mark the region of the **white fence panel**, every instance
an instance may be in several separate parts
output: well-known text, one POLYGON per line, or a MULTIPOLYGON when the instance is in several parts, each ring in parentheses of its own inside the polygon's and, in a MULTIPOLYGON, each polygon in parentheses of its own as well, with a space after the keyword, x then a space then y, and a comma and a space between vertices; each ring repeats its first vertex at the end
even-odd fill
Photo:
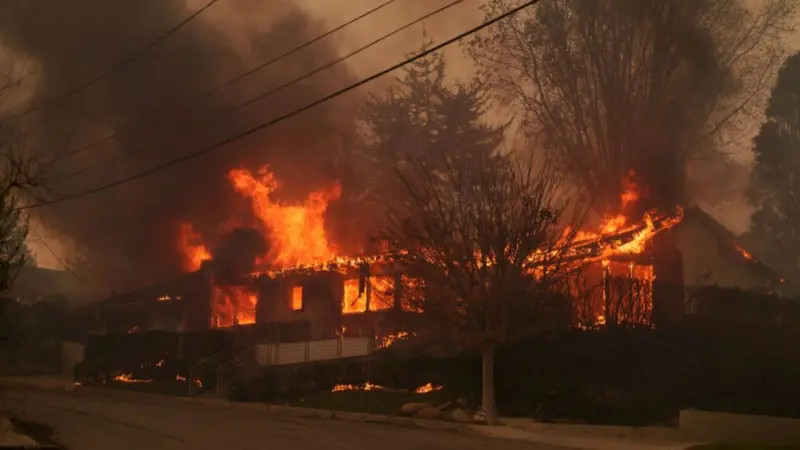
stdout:
POLYGON ((274 344, 259 344, 255 346, 255 357, 257 365, 262 367, 271 365, 273 362, 273 357, 275 348, 274 344))
POLYGON ((345 338, 340 341, 335 339, 305 342, 276 344, 260 344, 255 346, 255 359, 257 364, 262 367, 276 365, 284 365, 351 357, 364 356, 369 354, 372 341, 368 338, 345 338))
POLYGON ((334 339, 328 340, 314 341, 310 342, 309 351, 309 361, 313 361, 333 359, 337 359, 338 345, 338 340, 334 339))
POLYGON ((306 343, 304 342, 295 343, 278 344, 277 361, 274 362, 279 365, 301 363, 306 361, 306 343))
POLYGON ((370 353, 369 352, 370 338, 344 338, 342 341, 341 356, 342 358, 358 356, 364 356, 370 353))

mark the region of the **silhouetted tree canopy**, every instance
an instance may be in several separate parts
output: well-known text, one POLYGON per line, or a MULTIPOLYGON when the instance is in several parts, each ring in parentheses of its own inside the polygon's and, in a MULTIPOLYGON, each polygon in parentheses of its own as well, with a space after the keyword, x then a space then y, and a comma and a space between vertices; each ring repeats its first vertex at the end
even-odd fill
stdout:
MULTIPOLYGON (((488 33, 478 36, 466 47, 498 94, 520 113, 526 133, 540 139, 541 144, 559 160, 561 169, 595 201, 600 212, 618 211, 621 181, 631 169, 635 172, 634 181, 646 190, 639 209, 670 208, 684 201, 684 173, 688 158, 712 152, 739 136, 743 119, 751 116, 782 57, 781 34, 788 29, 795 3, 790 0, 769 0, 753 11, 740 0, 549 0, 497 24, 488 33)), ((492 0, 486 7, 487 18, 508 9, 514 1, 492 0)))
POLYGON ((797 284, 800 271, 800 52, 787 59, 780 72, 766 111, 767 117, 754 141, 755 166, 752 175, 751 198, 757 209, 752 218, 751 238, 764 249, 764 256, 779 267, 797 284))

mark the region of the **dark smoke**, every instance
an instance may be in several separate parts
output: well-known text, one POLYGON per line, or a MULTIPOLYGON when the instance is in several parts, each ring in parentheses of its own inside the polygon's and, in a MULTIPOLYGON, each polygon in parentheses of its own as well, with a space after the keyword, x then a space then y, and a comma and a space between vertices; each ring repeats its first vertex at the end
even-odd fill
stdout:
POLYGON ((267 254, 268 245, 258 230, 250 228, 238 228, 222 236, 213 254, 213 264, 216 283, 222 285, 232 285, 241 284, 243 276, 252 273, 255 269, 257 257, 267 254))
MULTIPOLYGON (((337 54, 325 40, 264 71, 172 113, 151 113, 158 105, 173 104, 325 31, 290 1, 253 2, 248 0, 228 0, 221 2, 135 62, 85 92, 25 119, 35 122, 41 148, 60 150, 69 139, 75 148, 117 129, 119 135, 115 141, 59 162, 52 171, 52 191, 57 196, 94 186, 192 151, 317 98, 352 80, 345 68, 333 69, 233 114, 222 114, 193 125, 191 121, 221 110, 327 62, 337 54), (66 181, 58 181, 65 174, 116 156, 122 159, 116 163, 66 181), (157 118, 157 123, 130 131, 125 130, 143 117, 157 118)), ((225 251, 232 242, 217 237, 222 223, 252 224, 248 203, 231 189, 225 176, 229 169, 242 166, 253 169, 268 162, 283 183, 284 200, 304 199, 307 193, 341 178, 346 198, 348 186, 348 159, 344 156, 352 142, 350 118, 359 98, 350 96, 313 109, 287 122, 179 166, 105 192, 34 211, 47 226, 78 241, 103 284, 121 290, 164 279, 183 270, 176 243, 180 222, 191 222, 210 246, 225 251)), ((77 0, 71 1, 19 0, 4 2, 0 8, 4 25, 0 32, 2 44, 28 55, 40 65, 25 86, 35 88, 35 99, 51 98, 103 71, 125 56, 139 49, 191 13, 182 0, 77 0)))

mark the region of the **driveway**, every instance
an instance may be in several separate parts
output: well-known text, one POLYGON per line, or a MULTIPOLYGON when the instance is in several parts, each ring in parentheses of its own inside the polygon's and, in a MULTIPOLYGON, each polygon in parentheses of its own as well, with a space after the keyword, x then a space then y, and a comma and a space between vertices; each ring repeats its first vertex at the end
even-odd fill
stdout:
POLYGON ((127 393, 96 389, 80 389, 70 392, 52 389, 13 388, 0 392, 0 408, 24 420, 46 424, 55 430, 55 439, 70 450, 87 450, 112 448, 116 450, 137 449, 263 449, 267 448, 343 450, 367 449, 382 450, 446 449, 564 450, 565 447, 544 444, 492 438, 446 431, 437 431, 388 425, 283 416, 227 403, 194 403, 178 398, 127 393))

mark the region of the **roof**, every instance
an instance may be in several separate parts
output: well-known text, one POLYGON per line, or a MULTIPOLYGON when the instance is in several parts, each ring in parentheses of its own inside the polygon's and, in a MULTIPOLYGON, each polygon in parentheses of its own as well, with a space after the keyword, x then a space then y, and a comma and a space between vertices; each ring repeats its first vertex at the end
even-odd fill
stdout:
POLYGON ((62 296, 74 299, 83 299, 89 295, 87 288, 74 274, 66 271, 49 269, 30 266, 23 266, 20 270, 18 277, 14 284, 8 291, 6 295, 17 297, 23 297, 27 299, 36 299, 49 297, 62 296))
POLYGON ((684 213, 684 218, 681 224, 677 224, 676 228, 686 224, 694 222, 699 224, 714 235, 720 244, 729 247, 731 259, 735 258, 738 263, 747 264, 754 269, 759 271, 768 276, 772 277, 777 281, 782 279, 782 275, 775 269, 756 258, 751 250, 746 245, 741 242, 741 239, 698 206, 694 206, 687 209, 684 213))

